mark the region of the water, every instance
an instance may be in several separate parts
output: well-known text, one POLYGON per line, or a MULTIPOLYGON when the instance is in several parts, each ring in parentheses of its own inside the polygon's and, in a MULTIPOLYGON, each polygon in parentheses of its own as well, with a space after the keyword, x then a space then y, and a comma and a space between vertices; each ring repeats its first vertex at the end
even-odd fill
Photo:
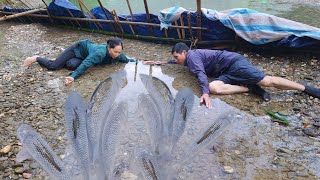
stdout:
MULTIPOLYGON (((316 27, 320 27, 320 21, 317 21, 320 14, 319 7, 320 9, 320 2, 312 0, 246 0, 226 0, 222 1, 216 0, 202 0, 201 7, 221 11, 234 8, 248 8, 273 15, 300 22, 316 27)), ((169 0, 153 1, 149 0, 148 3, 149 12, 156 15, 163 9, 174 6, 179 6, 183 7, 188 10, 193 11, 197 10, 197 5, 196 0, 169 0)), ((115 9, 118 14, 129 14, 129 9, 127 5, 127 1, 111 0, 101 0, 101 3, 109 10, 115 9)), ((145 8, 143 0, 129 0, 131 8, 133 13, 146 13, 145 8)), ((84 4, 90 9, 99 6, 98 1, 88 0, 83 0, 84 4)), ((69 0, 73 3, 79 8, 79 4, 77 0, 69 0)))

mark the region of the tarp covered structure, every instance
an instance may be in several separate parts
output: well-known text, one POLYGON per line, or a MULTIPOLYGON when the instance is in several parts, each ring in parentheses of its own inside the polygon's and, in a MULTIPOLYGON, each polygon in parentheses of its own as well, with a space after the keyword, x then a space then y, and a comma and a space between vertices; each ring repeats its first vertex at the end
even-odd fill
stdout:
MULTIPOLYGON (((320 47, 320 29, 300 23, 248 9, 234 9, 218 12, 211 9, 202 8, 201 19, 201 39, 207 41, 234 41, 236 36, 240 37, 253 45, 258 45, 269 44, 275 47, 287 47, 291 48, 314 47, 320 47)), ((77 22, 68 20, 54 19, 54 23, 80 26, 82 28, 87 28, 128 34, 132 34, 144 36, 165 37, 180 39, 182 38, 176 28, 168 28, 167 33, 158 26, 136 25, 133 33, 132 27, 125 23, 117 24, 109 22, 91 22, 81 21, 77 22)), ((171 7, 159 12, 167 12, 158 15, 150 14, 149 22, 146 13, 129 15, 117 15, 118 21, 129 21, 149 23, 158 24, 162 27, 169 27, 173 22, 171 17, 176 17, 180 20, 174 19, 179 25, 193 27, 197 27, 197 12, 189 12, 190 20, 188 23, 188 11, 183 11, 184 9, 180 7, 171 7)), ((81 10, 67 0, 54 0, 49 5, 47 9, 49 14, 54 17, 90 18, 114 20, 114 15, 109 11, 98 6, 90 10, 90 14, 83 14, 81 10)), ((197 30, 192 30, 189 28, 183 30, 185 31, 183 39, 192 39, 197 36, 197 30)), ((21 9, 18 11, 12 8, 5 7, 0 11, 7 12, 21 12, 21 9)))

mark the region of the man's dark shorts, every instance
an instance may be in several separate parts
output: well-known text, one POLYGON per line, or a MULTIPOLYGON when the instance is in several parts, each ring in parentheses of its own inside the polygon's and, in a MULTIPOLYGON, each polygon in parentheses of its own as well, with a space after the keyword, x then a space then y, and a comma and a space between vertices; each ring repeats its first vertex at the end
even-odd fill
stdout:
POLYGON ((266 74, 259 69, 248 61, 245 57, 238 59, 224 72, 221 75, 214 79, 214 81, 217 80, 223 81, 226 84, 239 85, 243 85, 256 84, 262 80, 266 75, 266 74))

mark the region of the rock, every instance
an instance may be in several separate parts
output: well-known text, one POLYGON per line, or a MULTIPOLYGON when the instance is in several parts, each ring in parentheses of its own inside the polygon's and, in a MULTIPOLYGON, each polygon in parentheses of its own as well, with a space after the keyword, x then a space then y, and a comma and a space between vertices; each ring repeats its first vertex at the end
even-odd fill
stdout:
POLYGON ((6 146, 0 150, 0 154, 6 154, 10 152, 12 147, 12 145, 8 145, 6 146))
POLYGON ((234 171, 234 169, 230 166, 224 166, 224 171, 225 173, 232 174, 234 171))
POLYGON ((293 154, 293 151, 292 151, 287 148, 280 148, 276 150, 279 151, 277 152, 289 154, 293 154))
POLYGON ((302 131, 307 135, 314 137, 316 137, 320 134, 319 133, 316 129, 312 128, 304 128, 302 131))
POLYGON ((23 178, 28 179, 30 179, 32 176, 32 174, 28 173, 24 173, 22 174, 23 178))
POLYGON ((22 167, 18 167, 16 168, 15 169, 15 173, 19 174, 23 173, 25 169, 22 167))
POLYGON ((127 171, 125 171, 121 174, 121 178, 124 180, 135 180, 139 178, 134 174, 131 173, 127 171))

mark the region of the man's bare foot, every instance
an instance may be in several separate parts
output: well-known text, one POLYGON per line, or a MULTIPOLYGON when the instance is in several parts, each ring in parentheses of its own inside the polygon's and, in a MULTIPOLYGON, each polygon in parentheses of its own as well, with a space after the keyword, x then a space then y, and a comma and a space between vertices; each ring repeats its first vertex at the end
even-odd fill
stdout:
POLYGON ((24 60, 24 66, 29 66, 35 62, 36 62, 36 58, 40 56, 31 56, 33 57, 29 57, 24 60))

